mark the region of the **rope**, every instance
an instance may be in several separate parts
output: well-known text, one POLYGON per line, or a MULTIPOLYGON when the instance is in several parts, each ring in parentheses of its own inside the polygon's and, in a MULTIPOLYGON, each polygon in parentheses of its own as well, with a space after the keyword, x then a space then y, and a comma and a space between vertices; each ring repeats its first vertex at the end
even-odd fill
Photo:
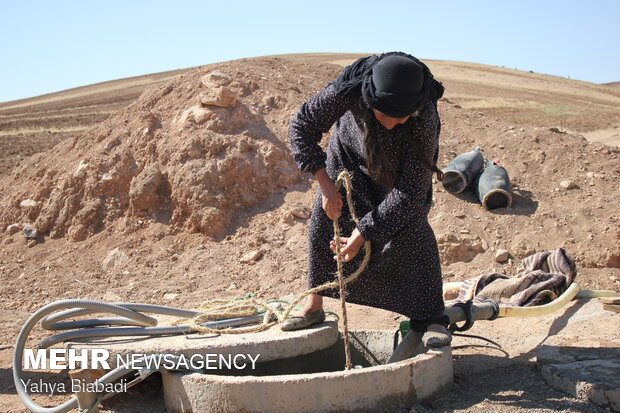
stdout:
MULTIPOLYGON (((351 370, 352 368, 349 337, 345 295, 345 288, 343 272, 343 264, 340 247, 341 243, 340 236, 340 230, 338 222, 338 219, 334 219, 333 222, 335 245, 336 245, 337 267, 339 286, 339 290, 341 305, 343 320, 343 333, 345 349, 345 366, 346 370, 351 370)), ((351 185, 350 180, 350 176, 344 170, 337 179, 336 188, 338 191, 343 181, 346 183, 347 195, 351 193, 350 189, 351 185)), ((350 205, 352 216, 356 217, 352 201, 349 196, 347 199, 349 205, 350 205)))
MULTIPOLYGON (((206 334, 241 334, 264 331, 278 322, 284 322, 297 304, 310 294, 315 294, 328 289, 339 288, 343 315, 344 336, 346 359, 346 368, 351 369, 349 337, 344 285, 354 281, 364 271, 370 260, 371 250, 370 241, 364 241, 364 257, 358 269, 348 277, 343 276, 342 260, 340 256, 340 231, 337 218, 333 222, 337 256, 338 280, 326 283, 301 293, 289 304, 284 312, 278 313, 267 303, 256 299, 253 295, 246 296, 236 300, 212 300, 205 303, 200 308, 203 312, 190 320, 189 324, 195 331, 206 334), (205 322, 254 315, 259 313, 261 308, 265 311, 262 323, 255 326, 240 328, 214 329, 201 325, 205 322)), ((356 214, 352 198, 353 191, 350 174, 346 170, 341 172, 336 181, 335 186, 338 191, 344 185, 346 192, 347 200, 352 219, 356 225, 359 225, 359 220, 356 214)))
POLYGON ((343 321, 343 332, 345 351, 345 366, 346 370, 351 370, 352 366, 350 352, 350 346, 348 330, 348 324, 346 308, 345 291, 345 285, 343 281, 343 265, 340 253, 340 243, 339 228, 336 218, 334 221, 334 230, 336 246, 338 279, 339 283, 339 293, 340 297, 343 321))
MULTIPOLYGON (((227 300, 218 299, 208 301, 202 304, 199 309, 204 312, 190 319, 189 326, 197 332, 205 334, 241 334, 264 331, 275 324, 274 320, 277 319, 277 315, 271 306, 267 302, 259 301, 251 294, 239 299, 227 300), (215 329, 205 326, 206 321, 207 322, 255 315, 264 310, 263 322, 255 326, 237 328, 215 329)), ((177 323, 181 322, 182 320, 177 321, 177 323)))

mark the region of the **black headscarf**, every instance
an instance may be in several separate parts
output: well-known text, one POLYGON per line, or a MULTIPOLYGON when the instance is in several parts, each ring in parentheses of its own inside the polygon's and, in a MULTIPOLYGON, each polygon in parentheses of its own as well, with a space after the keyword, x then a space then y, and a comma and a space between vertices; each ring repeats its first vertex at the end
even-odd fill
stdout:
POLYGON ((440 82, 436 81, 427 66, 415 57, 401 52, 391 52, 376 56, 370 56, 359 59, 351 65, 346 67, 333 83, 338 94, 361 96, 370 107, 378 110, 388 116, 398 118, 404 117, 412 114, 429 102, 436 102, 443 94, 444 88, 440 82))

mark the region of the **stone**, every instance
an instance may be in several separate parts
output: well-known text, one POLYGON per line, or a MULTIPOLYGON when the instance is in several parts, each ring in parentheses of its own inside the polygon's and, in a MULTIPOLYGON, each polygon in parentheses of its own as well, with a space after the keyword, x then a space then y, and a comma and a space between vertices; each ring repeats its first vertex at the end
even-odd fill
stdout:
POLYGON ((230 88, 224 87, 218 87, 220 88, 211 89, 205 92, 200 93, 199 100, 202 105, 209 106, 215 106, 225 108, 230 108, 235 106, 237 99, 237 95, 230 88))
POLYGON ((309 209, 304 206, 300 204, 296 204, 291 207, 290 213, 295 217, 303 219, 307 219, 310 217, 311 213, 309 209))
POLYGON ((106 292, 103 296, 103 301, 108 302, 114 303, 121 302, 123 301, 121 296, 110 291, 106 291, 106 292))
POLYGON ((441 260, 444 265, 449 265, 455 262, 469 262, 473 260, 476 255, 485 251, 485 244, 488 249, 488 244, 478 237, 473 237, 468 234, 457 235, 453 233, 447 232, 438 235, 437 239, 441 260))
POLYGON ((249 252, 242 256, 240 260, 241 263, 254 263, 262 258, 264 254, 264 252, 260 250, 256 250, 249 252))
POLYGON ((213 117, 213 112, 207 109, 200 107, 194 107, 192 112, 195 123, 199 125, 204 123, 209 120, 213 117))
POLYGON ((74 178, 83 178, 85 177, 88 170, 89 165, 83 160, 82 160, 74 172, 73 175, 74 178))
POLYGON ((573 181, 569 180, 565 180, 560 182, 560 186, 564 189, 568 190, 577 188, 577 184, 573 181))
POLYGON ((137 175, 131 180, 129 191, 129 195, 130 205, 134 213, 141 211, 154 211, 162 201, 157 193, 162 180, 162 175, 158 168, 153 166, 146 167, 137 175))
POLYGON ((14 242, 13 238, 9 237, 5 239, 4 239, 3 243, 6 245, 8 245, 14 242))
POLYGON ((24 209, 28 209, 36 207, 38 204, 38 202, 34 200, 30 199, 27 199, 20 202, 19 206, 24 209))
POLYGON ((194 123, 200 125, 213 118, 214 113, 210 110, 201 106, 192 106, 184 111, 176 121, 174 122, 182 128, 187 124, 194 123))
POLYGON ((507 250, 503 249, 498 249, 495 255, 495 261, 499 263, 505 262, 507 261, 509 257, 509 253, 507 250))
POLYGON ((38 236, 38 231, 35 227, 29 226, 25 226, 22 232, 25 238, 30 239, 39 237, 38 236))
POLYGON ((289 225, 289 226, 294 224, 294 219, 292 213, 285 213, 280 220, 283 224, 289 225))
POLYGON ((305 238, 299 235, 295 235, 293 236, 287 240, 285 245, 290 249, 295 249, 299 248, 300 245, 303 245, 305 238))
POLYGON ((10 225, 6 228, 6 232, 10 235, 12 235, 18 232, 22 229, 22 224, 15 223, 10 225))
POLYGON ((116 267, 127 261, 129 259, 128 255, 118 248, 116 248, 109 252, 105 259, 103 260, 102 265, 103 269, 108 270, 116 267))
POLYGON ((34 247, 37 243, 37 240, 35 239, 30 239, 27 244, 28 247, 30 248, 34 247))
POLYGON ((216 70, 208 74, 201 77, 201 82, 205 87, 210 88, 216 88, 227 85, 232 82, 233 78, 221 72, 216 70))
POLYGON ((168 301, 172 301, 176 299, 180 294, 176 293, 166 293, 165 295, 164 293, 163 299, 168 301))
POLYGON ((277 108, 278 106, 277 102, 275 97, 270 95, 265 97, 262 102, 267 107, 273 108, 277 108))
POLYGON ((608 251, 606 255, 605 264, 606 267, 611 268, 616 268, 620 267, 620 254, 616 251, 617 252, 608 251))

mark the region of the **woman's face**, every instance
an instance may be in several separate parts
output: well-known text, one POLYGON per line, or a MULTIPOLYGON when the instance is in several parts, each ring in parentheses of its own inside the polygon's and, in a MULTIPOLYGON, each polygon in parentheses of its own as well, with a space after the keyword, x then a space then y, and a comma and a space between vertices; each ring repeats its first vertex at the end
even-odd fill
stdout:
POLYGON ((405 123, 409 118, 411 116, 407 116, 400 118, 396 118, 390 117, 375 109, 373 109, 374 114, 376 118, 381 124, 384 127, 388 130, 390 130, 397 126, 397 125, 405 123))

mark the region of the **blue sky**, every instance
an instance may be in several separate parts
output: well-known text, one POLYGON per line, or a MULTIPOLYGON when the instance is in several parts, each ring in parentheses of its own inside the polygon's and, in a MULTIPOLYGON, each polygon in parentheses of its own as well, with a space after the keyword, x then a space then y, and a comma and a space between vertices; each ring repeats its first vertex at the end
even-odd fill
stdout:
POLYGON ((104 81, 246 57, 276 54, 316 52, 345 52, 376 53, 399 50, 410 53, 420 58, 476 62, 567 77, 598 83, 620 81, 620 0, 560 1, 553 0, 489 1, 484 0, 425 1, 306 1, 156 1, 32 1, 0 0, 0 102, 24 98, 104 81))

